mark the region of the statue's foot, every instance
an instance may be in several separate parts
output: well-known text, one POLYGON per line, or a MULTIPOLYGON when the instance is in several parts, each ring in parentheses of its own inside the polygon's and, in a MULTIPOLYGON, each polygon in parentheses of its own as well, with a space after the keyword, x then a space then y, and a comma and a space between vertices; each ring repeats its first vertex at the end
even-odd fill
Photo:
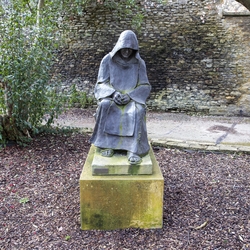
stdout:
POLYGON ((128 160, 131 165, 136 165, 140 164, 142 160, 141 157, 136 154, 132 153, 133 152, 128 152, 128 160))
POLYGON ((114 150, 112 149, 102 149, 101 151, 101 155, 104 157, 112 157, 114 154, 114 150))

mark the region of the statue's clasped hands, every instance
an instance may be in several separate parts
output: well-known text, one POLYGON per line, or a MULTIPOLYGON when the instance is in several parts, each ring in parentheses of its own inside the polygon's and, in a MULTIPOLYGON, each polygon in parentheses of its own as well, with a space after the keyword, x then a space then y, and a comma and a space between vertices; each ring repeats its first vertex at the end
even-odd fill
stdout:
POLYGON ((121 105, 125 105, 129 103, 130 99, 129 95, 127 94, 123 94, 117 91, 116 91, 113 96, 113 100, 114 100, 116 104, 121 105))

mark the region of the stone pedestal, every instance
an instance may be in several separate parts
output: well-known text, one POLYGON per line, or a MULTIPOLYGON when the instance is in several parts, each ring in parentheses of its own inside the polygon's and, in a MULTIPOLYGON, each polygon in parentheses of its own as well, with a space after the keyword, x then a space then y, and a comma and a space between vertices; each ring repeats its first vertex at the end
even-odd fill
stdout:
POLYGON ((152 163, 153 175, 125 175, 92 176, 92 165, 96 147, 92 146, 87 157, 80 179, 80 202, 81 224, 81 229, 86 230, 97 229, 107 230, 129 228, 162 228, 163 208, 163 196, 164 182, 162 174, 151 149, 149 153, 152 163))
POLYGON ((152 174, 153 168, 153 166, 151 158, 149 154, 143 157, 141 163, 138 165, 132 165, 128 164, 127 155, 126 157, 127 154, 121 151, 116 151, 113 157, 103 157, 101 154, 100 149, 96 148, 95 147, 94 157, 92 163, 92 175, 139 175, 152 174))

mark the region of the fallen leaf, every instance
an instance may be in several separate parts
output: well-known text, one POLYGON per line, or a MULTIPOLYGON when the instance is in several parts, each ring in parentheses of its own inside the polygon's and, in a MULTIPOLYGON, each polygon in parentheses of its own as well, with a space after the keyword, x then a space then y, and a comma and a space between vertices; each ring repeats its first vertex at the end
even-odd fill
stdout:
POLYGON ((240 234, 239 237, 240 241, 244 242, 244 240, 242 236, 240 234))
POLYGON ((205 221, 204 223, 194 229, 198 230, 203 228, 207 225, 208 221, 205 221))

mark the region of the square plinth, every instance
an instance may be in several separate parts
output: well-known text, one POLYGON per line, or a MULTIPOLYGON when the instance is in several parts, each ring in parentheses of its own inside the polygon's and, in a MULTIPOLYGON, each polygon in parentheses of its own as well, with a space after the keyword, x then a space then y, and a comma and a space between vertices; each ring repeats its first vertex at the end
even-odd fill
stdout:
POLYGON ((150 154, 145 155, 147 156, 142 157, 142 162, 138 165, 130 165, 128 161, 126 151, 125 153, 121 151, 115 151, 115 154, 111 157, 104 157, 101 155, 101 151, 100 149, 95 147, 95 151, 92 164, 92 174, 95 175, 139 175, 152 174, 153 168, 152 160, 151 159, 150 154))
POLYGON ((93 145, 90 150, 80 177, 80 203, 81 229, 86 230, 96 229, 107 230, 130 228, 162 228, 163 210, 163 202, 164 180, 161 171, 152 151, 150 149, 150 156, 153 166, 153 171, 152 175, 138 175, 92 176, 92 164, 95 151, 95 147, 93 145))

